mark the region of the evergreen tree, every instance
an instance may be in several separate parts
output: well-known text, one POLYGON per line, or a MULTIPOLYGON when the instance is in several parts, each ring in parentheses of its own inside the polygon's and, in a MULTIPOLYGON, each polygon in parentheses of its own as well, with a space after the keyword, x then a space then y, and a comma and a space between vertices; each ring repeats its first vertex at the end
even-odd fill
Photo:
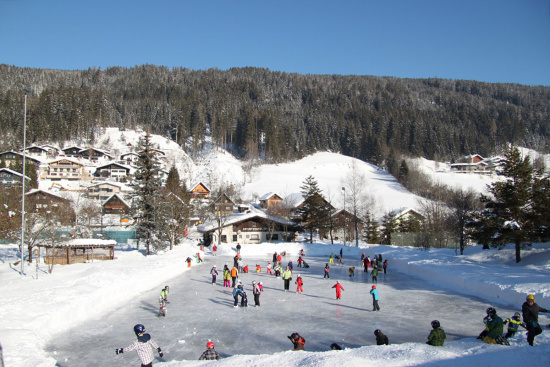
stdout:
POLYGON ((503 245, 509 242, 514 242, 516 251, 516 262, 521 262, 521 248, 525 246, 524 241, 528 240, 533 234, 534 225, 533 220, 533 212, 531 206, 533 182, 533 169, 528 156, 522 159, 519 149, 512 146, 506 153, 504 166, 499 175, 503 176, 504 180, 492 183, 488 190, 494 197, 482 196, 482 200, 488 210, 486 225, 491 224, 494 233, 493 244, 498 245, 503 245))
POLYGON ((532 206, 534 217, 533 219, 537 237, 539 241, 546 242, 550 237, 550 227, 549 223, 550 213, 550 177, 541 170, 538 171, 533 180, 532 199, 532 206))
POLYGON ((407 186, 408 181, 409 169, 405 159, 404 158, 401 162, 401 164, 399 169, 398 180, 402 185, 407 186))
POLYGON ((367 213, 363 225, 362 234, 363 240, 370 244, 376 244, 380 242, 380 238, 378 222, 374 219, 371 213, 367 213))
POLYGON ((134 201, 135 209, 139 217, 136 231, 138 239, 146 242, 146 254, 149 255, 151 244, 155 250, 164 249, 164 242, 160 233, 161 227, 157 221, 156 214, 156 209, 159 202, 161 185, 160 174, 160 165, 154 152, 148 131, 145 136, 139 140, 138 146, 139 152, 139 158, 137 164, 138 168, 134 176, 136 187, 134 201))
POLYGON ((396 217, 394 213, 389 212, 384 215, 382 220, 381 231, 381 243, 388 245, 391 245, 391 239, 392 233, 396 231, 397 227, 396 217))
POLYGON ((330 216, 330 207, 322 196, 317 182, 313 176, 308 176, 301 187, 301 192, 304 199, 304 203, 302 207, 299 211, 306 228, 310 231, 310 241, 312 241, 314 230, 328 227, 330 216))

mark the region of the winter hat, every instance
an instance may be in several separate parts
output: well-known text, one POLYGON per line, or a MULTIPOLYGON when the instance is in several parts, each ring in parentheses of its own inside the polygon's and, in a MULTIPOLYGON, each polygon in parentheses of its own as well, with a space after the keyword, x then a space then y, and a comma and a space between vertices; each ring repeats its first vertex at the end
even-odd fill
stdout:
POLYGON ((376 289, 376 285, 374 285, 373 284, 372 289, 376 289))
POLYGON ((301 277, 301 274, 298 274, 298 277, 301 277))
POLYGON ((209 339, 208 343, 207 344, 207 348, 209 349, 213 349, 214 347, 214 343, 209 339))
POLYGON ((534 295, 530 294, 529 294, 526 299, 527 301, 532 300, 534 303, 535 299, 534 295))
POLYGON ((514 317, 515 318, 519 319, 521 315, 520 314, 519 312, 515 312, 514 317))
POLYGON ((339 284, 339 281, 337 279, 336 283, 339 284))
POLYGON ((216 268, 216 265, 213 265, 214 268, 216 268))
POLYGON ((256 285, 256 281, 252 281, 253 286, 255 283, 256 285))

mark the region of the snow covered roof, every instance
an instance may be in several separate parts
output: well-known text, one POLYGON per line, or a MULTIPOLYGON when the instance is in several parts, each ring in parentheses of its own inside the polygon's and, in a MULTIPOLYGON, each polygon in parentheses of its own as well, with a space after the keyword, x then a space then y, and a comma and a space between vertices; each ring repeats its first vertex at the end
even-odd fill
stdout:
POLYGON ((131 205, 126 202, 123 198, 116 193, 114 194, 113 194, 108 198, 104 201, 102 205, 104 205, 108 202, 114 197, 116 197, 125 205, 129 208, 131 208, 131 205))
POLYGON ((48 191, 40 189, 33 189, 31 190, 25 194, 26 196, 41 193, 53 196, 62 200, 68 201, 70 200, 66 198, 48 191))
POLYGON ((132 170, 132 168, 126 165, 119 163, 118 163, 114 161, 111 161, 96 167, 96 171, 104 167, 110 166, 111 165, 115 165, 122 168, 127 170, 130 171, 132 170))
POLYGON ((88 238, 81 239, 74 239, 64 242, 59 242, 54 245, 42 244, 40 246, 49 247, 95 247, 114 246, 118 243, 114 240, 107 240, 88 238))
MULTIPOLYGON (((282 224, 293 224, 295 223, 285 221, 285 220, 268 215, 263 211, 251 208, 250 212, 242 213, 236 213, 229 216, 225 222, 223 226, 225 227, 246 221, 250 220, 254 218, 268 219, 275 222, 282 224)), ((211 221, 211 222, 200 225, 196 228, 200 232, 208 232, 214 230, 218 228, 218 223, 215 221, 211 221)))
POLYGON ((68 157, 63 157, 59 158, 45 162, 49 165, 56 162, 63 161, 61 160, 66 160, 73 163, 77 164, 81 166, 83 166, 85 165, 81 162, 75 159, 68 157))
POLYGON ((284 198, 284 203, 290 207, 295 208, 302 204, 305 200, 302 194, 300 193, 294 193, 290 194, 284 198))
MULTIPOLYGON (((1 167, 0 172, 6 172, 11 174, 15 176, 21 177, 23 176, 22 174, 12 170, 8 168, 2 168, 1 167)), ((27 176, 25 176, 25 179, 29 180, 31 179, 27 176)))
POLYGON ((276 193, 274 192, 268 192, 259 198, 258 200, 262 201, 270 199, 271 197, 276 195, 282 199, 282 197, 276 193))

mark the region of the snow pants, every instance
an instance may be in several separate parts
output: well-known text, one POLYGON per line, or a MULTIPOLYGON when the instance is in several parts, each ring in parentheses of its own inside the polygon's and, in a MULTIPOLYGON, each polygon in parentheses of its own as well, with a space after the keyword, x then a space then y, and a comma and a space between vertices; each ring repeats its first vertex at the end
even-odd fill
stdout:
POLYGON ((254 298, 255 306, 260 306, 260 294, 254 294, 254 298))
POLYGON ((232 277, 232 287, 235 288, 236 282, 237 277, 236 279, 236 277, 232 277))
POLYGON ((533 346, 535 337, 536 336, 542 333, 542 329, 538 323, 532 323, 527 325, 527 329, 528 331, 527 336, 527 340, 530 346, 533 346))
POLYGON ((378 304, 378 300, 374 299, 374 296, 373 299, 373 311, 379 311, 380 309, 379 305, 378 304))
POLYGON ((212 275, 212 284, 215 284, 216 282, 216 275, 212 275))
POLYGON ((284 288, 285 290, 289 290, 290 279, 284 279, 284 288))
POLYGON ((329 272, 327 271, 325 271, 324 276, 324 278, 330 278, 329 272))

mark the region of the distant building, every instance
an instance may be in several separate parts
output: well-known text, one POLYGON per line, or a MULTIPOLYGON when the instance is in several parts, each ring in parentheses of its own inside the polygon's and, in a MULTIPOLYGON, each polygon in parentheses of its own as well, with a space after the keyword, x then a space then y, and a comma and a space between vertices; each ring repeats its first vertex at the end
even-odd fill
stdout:
POLYGON ((209 197, 210 195, 210 190, 206 185, 201 182, 199 182, 193 186, 188 190, 189 196, 190 194, 190 199, 205 199, 209 197))
POLYGON ((283 200, 284 199, 277 194, 272 192, 268 192, 270 193, 265 194, 261 197, 259 199, 260 204, 263 209, 266 209, 270 207, 273 207, 279 204, 283 201, 283 200))
MULTIPOLYGON (((17 172, 7 168, 1 168, 0 171, 0 183, 4 185, 4 186, 21 185, 23 175, 17 172)), ((30 181, 29 177, 25 176, 26 180, 30 181)))

